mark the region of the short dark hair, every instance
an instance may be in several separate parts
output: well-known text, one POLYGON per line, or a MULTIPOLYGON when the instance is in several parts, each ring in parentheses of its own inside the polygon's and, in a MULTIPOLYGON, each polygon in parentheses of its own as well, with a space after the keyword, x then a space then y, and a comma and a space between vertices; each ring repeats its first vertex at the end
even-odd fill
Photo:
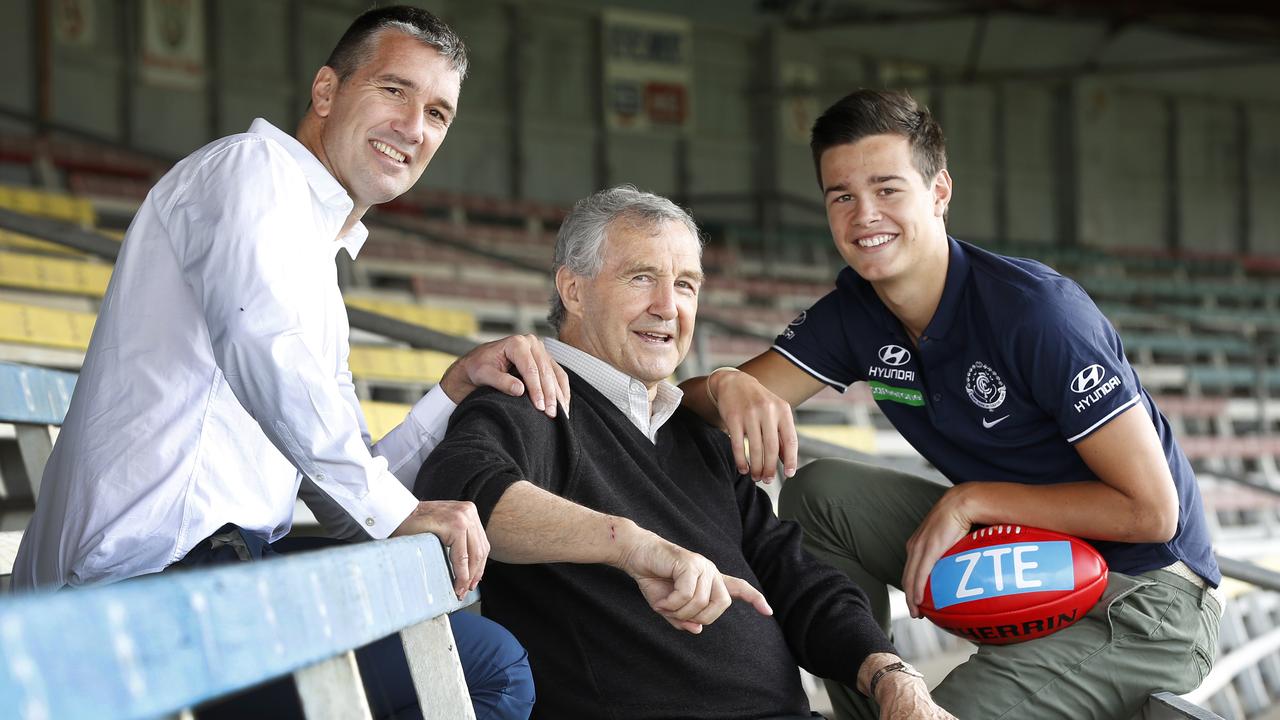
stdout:
POLYGON ((929 184, 946 165, 945 142, 941 128, 927 108, 919 106, 907 92, 899 91, 860 89, 846 96, 831 106, 816 120, 812 128, 810 145, 820 188, 822 184, 821 157, 825 151, 835 146, 854 143, 868 136, 884 134, 894 134, 906 137, 910 143, 914 167, 920 172, 925 183, 929 184))
POLYGON ((334 48, 325 64, 336 72, 340 80, 345 80, 372 56, 377 38, 383 31, 393 30, 406 34, 435 49, 448 60, 461 79, 466 77, 468 63, 466 47, 461 39, 449 25, 429 11, 407 6, 390 6, 369 10, 358 17, 347 30, 334 48))

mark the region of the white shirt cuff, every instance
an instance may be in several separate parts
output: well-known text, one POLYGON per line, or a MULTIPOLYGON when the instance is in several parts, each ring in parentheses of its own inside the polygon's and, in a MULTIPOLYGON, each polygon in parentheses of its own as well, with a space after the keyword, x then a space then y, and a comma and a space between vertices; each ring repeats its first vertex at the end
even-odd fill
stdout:
POLYGON ((364 512, 355 518, 372 539, 386 539, 416 508, 419 500, 390 472, 379 474, 377 482, 373 483, 368 493, 360 502, 364 512))
POLYGON ((408 415, 418 427, 422 433, 429 435, 438 442, 444 436, 450 416, 457 406, 437 384, 412 407, 408 415))

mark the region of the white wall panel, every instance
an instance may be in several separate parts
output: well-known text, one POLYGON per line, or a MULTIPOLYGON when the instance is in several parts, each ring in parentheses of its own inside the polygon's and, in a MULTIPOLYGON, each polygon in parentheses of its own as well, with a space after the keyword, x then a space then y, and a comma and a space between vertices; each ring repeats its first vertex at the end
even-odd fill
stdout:
POLYGON ((1181 243, 1186 250, 1234 252, 1238 249, 1240 177, 1236 121, 1232 106, 1193 101, 1179 102, 1179 159, 1181 243))
POLYGON ((1156 96, 1133 94, 1093 82, 1082 84, 1076 93, 1079 177, 1080 231, 1084 244, 1102 247, 1132 247, 1163 248, 1165 244, 1166 173, 1165 168, 1165 113, 1163 101, 1156 96))
POLYGON ((987 241, 996 235, 995 211, 994 122, 994 93, 987 87, 957 87, 946 90, 943 101, 944 113, 942 119, 948 154, 948 168, 953 180, 953 192, 948 221, 948 231, 956 237, 978 241, 987 241))
POLYGON ((0 2, 0 67, 4 67, 4 81, 0 85, 0 107, 22 113, 34 113, 34 85, 36 77, 36 69, 33 65, 33 48, 31 4, 27 2, 0 2))
POLYGON ((1005 87, 1004 137, 996 141, 1004 143, 1006 173, 1005 184, 1008 218, 1007 234, 1014 241, 1052 244, 1055 235, 1054 174, 1055 169, 1051 158, 1053 117, 1051 92, 1042 86, 1027 84, 1010 84, 1005 87))
POLYGON ((1249 186, 1251 212, 1249 246, 1251 252, 1273 254, 1280 253, 1280 203, 1275 200, 1280 197, 1280 109, 1257 109, 1249 114, 1249 186))

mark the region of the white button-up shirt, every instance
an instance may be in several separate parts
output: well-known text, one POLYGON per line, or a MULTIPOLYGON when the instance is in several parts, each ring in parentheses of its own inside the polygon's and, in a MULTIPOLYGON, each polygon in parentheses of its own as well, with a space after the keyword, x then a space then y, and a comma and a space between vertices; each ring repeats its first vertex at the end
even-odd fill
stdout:
MULTIPOLYGON (((403 423, 372 448, 348 367, 348 321, 336 278, 335 253, 343 247, 354 257, 368 235, 362 224, 338 238, 354 202, 321 163, 297 140, 259 118, 246 133, 217 140, 177 164, 149 193, 128 231, 102 305, 65 422, 46 467, 36 509, 16 559, 15 587, 78 585, 116 580, 162 570, 227 522, 276 541, 288 531, 303 475, 372 538, 387 537, 417 505, 410 488, 424 458, 437 443, 454 406, 438 387, 423 397, 403 423)), ((333 504, 316 513, 333 519, 333 504)))
POLYGON ((542 338, 548 353, 557 363, 571 370, 603 395, 613 404, 652 442, 656 443, 656 433, 678 408, 684 392, 667 381, 661 381, 656 387, 654 400, 650 402, 647 386, 639 380, 628 375, 605 361, 582 350, 552 338, 542 338))

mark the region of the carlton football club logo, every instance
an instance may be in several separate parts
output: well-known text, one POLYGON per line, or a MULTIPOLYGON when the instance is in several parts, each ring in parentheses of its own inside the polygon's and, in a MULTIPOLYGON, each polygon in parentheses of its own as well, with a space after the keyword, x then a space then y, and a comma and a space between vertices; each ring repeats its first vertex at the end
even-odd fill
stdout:
POLYGON ((878 356, 881 362, 888 366, 897 367, 906 364, 911 358, 910 352, 905 348, 894 344, 890 344, 882 347, 879 351, 878 356))
POLYGON ((1004 382, 992 368, 980 361, 972 364, 967 373, 965 385, 967 394, 976 405, 985 410, 992 410, 1000 406, 1005 399, 1007 391, 1004 382))

